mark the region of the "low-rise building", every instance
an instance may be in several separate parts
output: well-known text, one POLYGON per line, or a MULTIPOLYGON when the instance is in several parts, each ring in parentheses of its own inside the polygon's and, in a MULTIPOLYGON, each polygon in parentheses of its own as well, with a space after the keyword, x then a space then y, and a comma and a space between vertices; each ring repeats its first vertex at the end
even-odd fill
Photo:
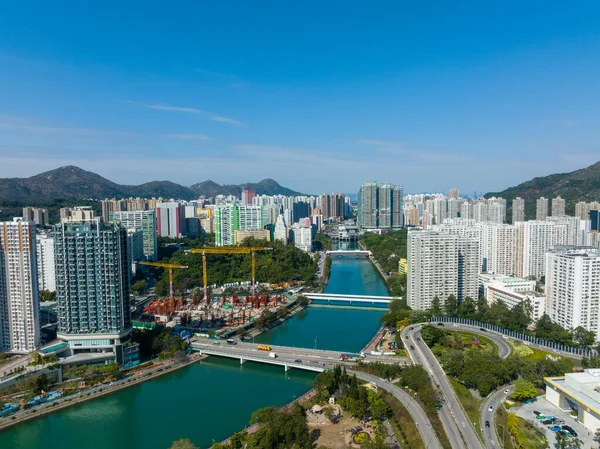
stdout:
POLYGON ((238 230, 234 231, 234 244, 238 245, 248 238, 253 238, 253 239, 270 241, 271 234, 268 229, 263 229, 261 230, 238 230))
POLYGON ((546 400, 558 408, 565 411, 571 411, 576 413, 576 420, 593 433, 600 427, 600 369, 587 369, 583 372, 575 373, 568 373, 563 377, 559 377, 545 378, 546 390, 546 400))

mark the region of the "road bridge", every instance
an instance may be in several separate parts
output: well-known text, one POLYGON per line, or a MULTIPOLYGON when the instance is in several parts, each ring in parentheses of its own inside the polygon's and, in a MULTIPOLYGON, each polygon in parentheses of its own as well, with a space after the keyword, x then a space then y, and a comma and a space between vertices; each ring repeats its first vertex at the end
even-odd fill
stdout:
MULTIPOLYGON (((249 361, 282 366, 286 371, 293 368, 316 372, 320 372, 339 364, 353 366, 355 362, 340 362, 341 351, 334 351, 283 346, 267 345, 271 347, 271 351, 259 350, 256 344, 241 342, 231 345, 222 340, 212 340, 201 338, 194 338, 190 346, 192 350, 197 351, 203 354, 236 359, 240 360, 240 365, 249 361), (270 352, 276 353, 277 357, 269 357, 270 352)), ((403 357, 380 355, 374 355, 366 353, 360 360, 366 363, 373 362, 393 363, 410 364, 410 359, 403 357)))
POLYGON ((327 252, 326 250, 326 255, 331 256, 368 256, 368 257, 372 256, 372 252, 367 250, 328 250, 327 252))
POLYGON ((373 306, 378 305, 389 305, 390 302, 395 299, 401 299, 400 297, 382 296, 356 295, 335 294, 315 293, 306 293, 304 296, 314 301, 320 301, 328 303, 326 304, 338 303, 353 304, 357 305, 364 304, 369 304, 373 306))

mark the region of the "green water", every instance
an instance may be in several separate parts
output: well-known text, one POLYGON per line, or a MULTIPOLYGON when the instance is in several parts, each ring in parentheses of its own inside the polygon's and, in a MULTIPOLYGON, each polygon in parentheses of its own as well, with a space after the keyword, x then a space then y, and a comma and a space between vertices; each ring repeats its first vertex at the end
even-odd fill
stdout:
MULTIPOLYGON (((310 389, 314 373, 292 370, 286 374, 281 367, 250 363, 240 366, 238 361, 211 358, 180 371, 97 400, 91 401, 26 423, 0 433, 0 449, 167 449, 173 440, 186 437, 202 448, 210 446, 214 440, 219 441, 246 425, 252 412, 258 408, 286 403, 310 389)), ((337 309, 312 307, 295 316, 286 323, 257 338, 257 341, 306 347, 314 347, 316 336, 318 348, 345 351, 356 351, 363 347, 379 326, 378 319, 384 311, 337 309)), ((387 295, 387 289, 373 266, 365 259, 333 259, 331 277, 325 292, 379 295, 387 295)))

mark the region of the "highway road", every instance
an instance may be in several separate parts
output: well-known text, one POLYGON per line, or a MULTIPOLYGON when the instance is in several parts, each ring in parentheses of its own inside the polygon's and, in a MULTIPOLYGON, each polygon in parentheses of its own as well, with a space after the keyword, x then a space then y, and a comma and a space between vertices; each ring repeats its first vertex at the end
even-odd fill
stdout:
POLYGON ((420 337, 420 329, 421 325, 415 325, 402 330, 403 336, 407 337, 409 343, 407 347, 409 353, 415 362, 421 364, 430 374, 434 383, 440 391, 444 399, 444 406, 440 411, 440 416, 444 425, 452 446, 455 448, 465 447, 465 442, 468 449, 481 449, 483 446, 473 426, 461 405, 452 386, 448 380, 444 371, 431 351, 420 337), (449 421, 447 414, 449 414, 451 419, 449 421), (411 345, 416 349, 412 350, 411 345))
POLYGON ((379 388, 383 389, 390 393, 404 405, 408 411, 416 425, 426 449, 441 449, 442 447, 437 436, 433 430, 430 422, 427 416, 417 401, 409 394, 405 391, 381 378, 361 372, 348 370, 348 374, 356 374, 357 378, 375 385, 379 388))
MULTIPOLYGON (((405 344, 405 348, 415 364, 423 366, 425 370, 429 372, 432 381, 437 390, 440 391, 439 384, 434 377, 432 369, 429 366, 425 352, 418 343, 420 340, 420 332, 417 325, 405 328, 402 332, 402 338, 405 344)), ((438 413, 440 419, 444 428, 447 437, 453 449, 460 449, 466 447, 462 438, 460 431, 452 417, 453 411, 452 405, 444 397, 445 405, 438 413)))
POLYGON ((495 419, 497 407, 503 403, 507 396, 511 394, 514 390, 514 386, 505 386, 500 389, 492 393, 486 398, 481 407, 480 414, 480 425, 483 430, 483 433, 485 438, 486 448, 491 449, 499 449, 503 447, 499 438, 496 432, 495 419), (489 428, 485 426, 485 421, 489 421, 490 425, 489 428), (493 411, 489 410, 490 405, 493 405, 493 411), (508 389, 508 393, 504 392, 508 389))

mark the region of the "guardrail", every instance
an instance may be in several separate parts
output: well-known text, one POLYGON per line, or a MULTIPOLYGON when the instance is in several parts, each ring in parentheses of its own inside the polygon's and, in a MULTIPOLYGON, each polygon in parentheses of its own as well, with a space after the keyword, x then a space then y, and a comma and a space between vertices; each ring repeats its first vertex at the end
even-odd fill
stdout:
POLYGON ((486 329, 519 340, 558 351, 583 357, 592 357, 598 355, 598 351, 590 349, 586 349, 565 345, 539 338, 530 335, 517 332, 495 325, 479 321, 456 317, 450 317, 445 316, 441 317, 432 317, 431 322, 445 322, 462 324, 474 326, 486 329))

